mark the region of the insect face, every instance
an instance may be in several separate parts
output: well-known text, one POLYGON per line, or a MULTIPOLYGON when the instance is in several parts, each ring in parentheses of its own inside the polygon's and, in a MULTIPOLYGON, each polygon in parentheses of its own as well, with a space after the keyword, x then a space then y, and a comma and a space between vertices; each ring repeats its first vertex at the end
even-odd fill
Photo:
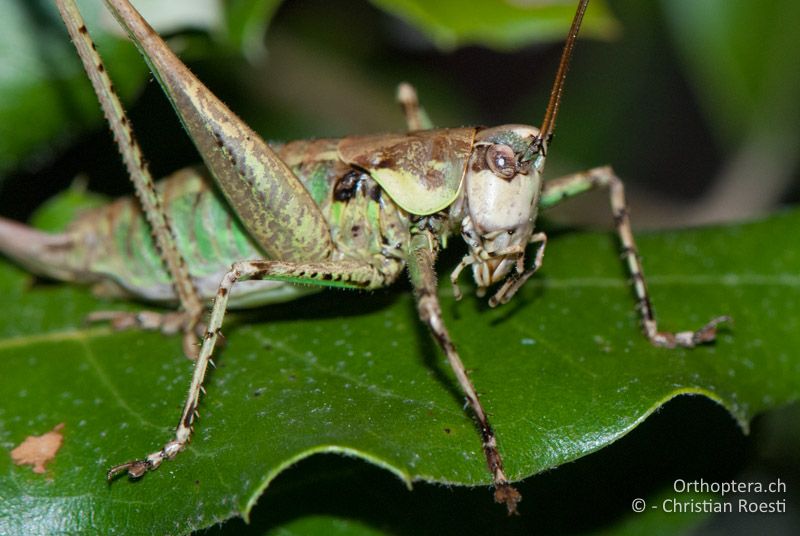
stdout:
MULTIPOLYGON (((471 265, 479 295, 483 295, 487 287, 505 278, 516 280, 523 274, 525 249, 533 236, 539 193, 541 189, 541 168, 522 161, 522 156, 539 133, 535 127, 519 125, 507 125, 478 132, 465 176, 465 212, 461 225, 462 234, 470 249, 459 268, 471 265)), ((513 281, 507 281, 490 302, 492 305, 506 301, 517 287, 513 281)))

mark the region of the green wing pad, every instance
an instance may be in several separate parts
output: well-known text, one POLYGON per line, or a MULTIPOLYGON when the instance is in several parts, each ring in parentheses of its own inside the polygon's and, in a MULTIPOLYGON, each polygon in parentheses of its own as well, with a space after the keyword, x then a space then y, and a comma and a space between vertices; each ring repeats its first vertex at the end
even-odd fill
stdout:
POLYGON ((457 196, 471 151, 475 133, 475 128, 458 128, 421 131, 404 134, 386 134, 343 138, 338 145, 339 156, 345 162, 368 171, 395 203, 410 213, 420 215, 428 215, 443 209, 452 203, 457 196))

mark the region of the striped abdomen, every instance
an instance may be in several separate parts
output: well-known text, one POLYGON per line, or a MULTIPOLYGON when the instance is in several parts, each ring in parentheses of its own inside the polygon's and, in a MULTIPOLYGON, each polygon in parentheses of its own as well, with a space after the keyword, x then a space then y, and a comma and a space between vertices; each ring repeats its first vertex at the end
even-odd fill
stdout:
MULTIPOLYGON (((390 281, 403 269, 403 253, 408 239, 408 218, 365 172, 342 163, 336 155, 335 140, 293 142, 276 148, 278 153, 294 171, 320 208, 329 226, 335 246, 332 260, 361 259, 378 265, 390 281)), ((159 255, 138 203, 133 198, 124 198, 105 206, 88 212, 71 224, 67 232, 71 245, 61 252, 63 259, 59 263, 68 267, 75 276, 67 279, 95 282, 103 294, 130 294, 151 301, 175 302, 175 296, 169 276, 159 255)), ((223 275, 235 261, 268 258, 251 238, 202 167, 181 170, 158 183, 158 188, 176 238, 178 248, 185 261, 202 297, 213 298, 223 275)), ((231 296, 231 306, 239 307, 286 300, 314 290, 314 287, 300 287, 272 281, 244 281, 236 285, 231 296)))

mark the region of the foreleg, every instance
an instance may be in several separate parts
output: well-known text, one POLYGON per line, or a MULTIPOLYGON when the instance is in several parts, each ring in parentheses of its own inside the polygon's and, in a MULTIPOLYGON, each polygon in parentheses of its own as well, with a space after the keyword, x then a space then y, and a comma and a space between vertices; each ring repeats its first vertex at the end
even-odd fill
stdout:
POLYGON ((426 232, 414 236, 408 259, 408 268, 415 293, 418 312, 421 319, 430 329, 436 341, 444 352, 474 414, 482 436, 482 445, 489 469, 492 475, 496 502, 506 504, 509 514, 516 513, 516 505, 521 499, 519 492, 511 486, 504 472, 502 459, 497 447, 497 441, 487 415, 443 322, 436 286, 437 279, 434 267, 436 253, 435 238, 426 232))

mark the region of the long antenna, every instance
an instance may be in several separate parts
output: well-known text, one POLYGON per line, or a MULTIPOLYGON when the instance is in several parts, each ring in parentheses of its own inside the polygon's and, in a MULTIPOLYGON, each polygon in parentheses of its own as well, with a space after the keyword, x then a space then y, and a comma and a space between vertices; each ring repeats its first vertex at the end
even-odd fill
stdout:
POLYGON ((539 135, 524 153, 521 161, 529 161, 540 151, 545 152, 553 131, 570 60, 584 14, 587 8, 589 0, 581 0, 575 15, 565 43, 555 80, 551 91, 549 100, 539 135))

